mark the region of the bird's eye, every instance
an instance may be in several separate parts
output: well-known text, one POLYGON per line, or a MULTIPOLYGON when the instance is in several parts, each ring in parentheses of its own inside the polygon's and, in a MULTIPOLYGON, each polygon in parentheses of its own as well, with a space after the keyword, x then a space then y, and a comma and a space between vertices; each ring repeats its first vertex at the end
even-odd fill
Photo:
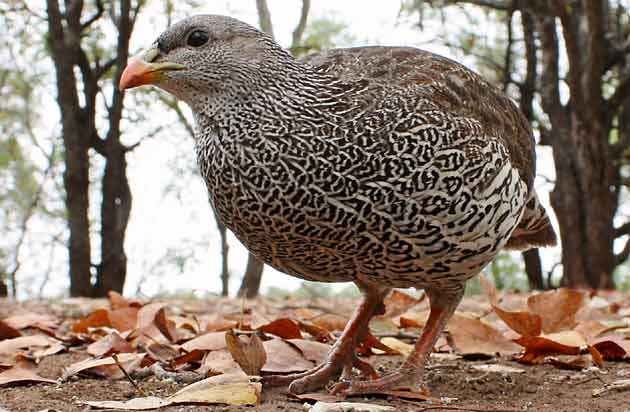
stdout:
POLYGON ((188 45, 194 47, 199 47, 203 45, 208 41, 209 37, 207 33, 203 31, 199 30, 198 30, 191 32, 188 37, 187 42, 188 45))

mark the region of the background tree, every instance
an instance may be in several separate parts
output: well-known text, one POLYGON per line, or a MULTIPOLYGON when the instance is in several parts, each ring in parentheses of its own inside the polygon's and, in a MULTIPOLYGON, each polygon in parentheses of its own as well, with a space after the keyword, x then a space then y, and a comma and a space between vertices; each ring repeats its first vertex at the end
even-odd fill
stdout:
POLYGON ((48 42, 56 76, 57 101, 60 109, 65 170, 63 176, 69 232, 69 252, 70 295, 75 296, 103 296, 110 290, 121 292, 125 281, 127 260, 124 248, 125 233, 128 222, 132 198, 128 183, 126 154, 134 147, 123 145, 121 126, 124 95, 115 86, 127 62, 130 38, 142 1, 123 0, 108 2, 97 1, 88 5, 81 0, 65 1, 63 8, 57 0, 46 0, 46 18, 48 25, 48 42), (105 163, 101 178, 100 233, 100 263, 94 264, 92 258, 89 217, 91 150, 99 154, 105 163), (116 33, 116 44, 109 50, 98 41, 105 28, 113 28, 116 33))
MULTIPOLYGON (((630 143, 628 116, 630 104, 630 78, 628 5, 622 1, 581 0, 526 1, 510 0, 473 1, 446 0, 427 4, 418 1, 404 2, 405 9, 417 12, 429 7, 446 9, 450 5, 478 17, 480 10, 509 23, 503 49, 503 79, 521 98, 521 106, 532 120, 541 144, 552 147, 556 176, 551 202, 559 223, 562 248, 563 284, 574 287, 614 288, 613 274, 614 268, 630 256, 630 239, 626 239, 620 252, 615 254, 614 243, 630 234, 630 224, 615 226, 620 196, 628 181, 628 154, 630 143), (520 18, 520 27, 514 27, 512 16, 520 18), (514 33, 519 33, 519 48, 514 33), (537 113, 531 106, 538 106, 541 110, 537 113), (566 65, 561 62, 566 56, 566 65)), ((488 60, 489 54, 481 51, 482 60, 488 60)))

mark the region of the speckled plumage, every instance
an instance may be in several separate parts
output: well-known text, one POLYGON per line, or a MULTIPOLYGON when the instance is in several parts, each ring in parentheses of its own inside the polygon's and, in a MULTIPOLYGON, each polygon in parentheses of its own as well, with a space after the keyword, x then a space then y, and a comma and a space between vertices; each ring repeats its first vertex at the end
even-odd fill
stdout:
POLYGON ((297 277, 325 282, 356 281, 364 290, 374 287, 382 291, 392 287, 428 288, 435 301, 449 295, 447 312, 455 308, 466 280, 478 273, 505 245, 521 248, 554 243, 555 238, 547 217, 534 192, 535 155, 532 135, 526 119, 506 96, 467 68, 446 58, 414 48, 392 47, 365 47, 331 50, 296 61, 264 34, 236 20, 220 16, 199 16, 187 19, 169 29, 156 41, 162 57, 185 65, 189 70, 169 73, 158 85, 191 105, 196 120, 196 145, 199 167, 219 216, 251 252, 273 267, 297 277), (185 45, 186 34, 199 26, 211 34, 208 44, 198 50, 185 45))

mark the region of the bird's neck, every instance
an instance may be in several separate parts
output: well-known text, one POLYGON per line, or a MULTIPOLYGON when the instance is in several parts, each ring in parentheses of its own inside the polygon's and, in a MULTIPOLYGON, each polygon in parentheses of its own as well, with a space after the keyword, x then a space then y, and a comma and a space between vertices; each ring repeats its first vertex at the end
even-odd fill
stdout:
POLYGON ((231 89, 214 97, 214 104, 201 110, 194 110, 198 134, 220 133, 238 138, 254 132, 264 137, 266 133, 260 133, 262 129, 269 130, 268 136, 305 126, 304 123, 327 117, 327 102, 331 102, 339 93, 337 80, 297 61, 274 68, 267 68, 258 72, 256 78, 247 83, 245 87, 231 89))

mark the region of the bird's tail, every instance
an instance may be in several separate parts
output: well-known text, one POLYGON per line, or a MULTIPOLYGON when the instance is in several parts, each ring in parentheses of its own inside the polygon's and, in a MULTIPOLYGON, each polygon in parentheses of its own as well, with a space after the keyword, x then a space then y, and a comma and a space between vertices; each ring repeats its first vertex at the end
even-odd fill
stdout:
POLYGON ((505 247, 508 249, 519 250, 528 250, 526 249, 548 246, 555 246, 557 243, 557 237, 546 212, 544 208, 540 203, 536 193, 528 202, 520 222, 509 239, 505 247))

